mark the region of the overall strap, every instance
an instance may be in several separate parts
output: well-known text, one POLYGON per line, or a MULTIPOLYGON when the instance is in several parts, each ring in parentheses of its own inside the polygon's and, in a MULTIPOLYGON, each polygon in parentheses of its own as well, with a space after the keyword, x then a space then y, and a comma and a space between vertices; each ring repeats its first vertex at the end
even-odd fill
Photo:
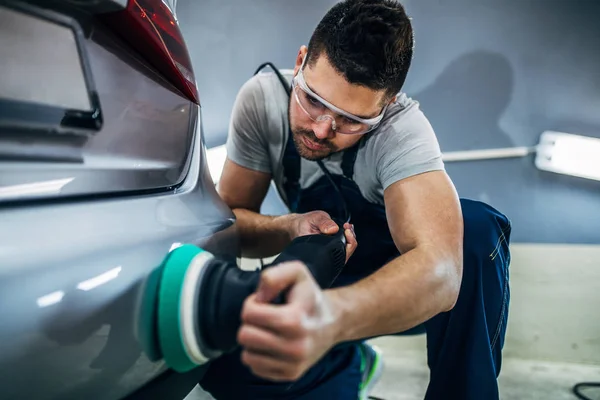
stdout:
POLYGON ((344 152, 341 165, 341 168, 344 176, 349 179, 352 180, 353 177, 354 167, 359 147, 363 140, 361 137, 360 141, 350 148, 346 149, 344 152))
MULTIPOLYGON (((299 202, 300 184, 299 184, 301 168, 301 161, 293 140, 291 129, 288 123, 288 137, 285 145, 283 161, 282 162, 284 170, 283 186, 288 202, 289 207, 292 212, 296 211, 299 202)), ((276 67, 271 62, 265 62, 258 67, 254 74, 254 76, 267 66, 271 68, 276 75, 287 95, 291 98, 291 86, 276 67)))
POLYGON ((288 129, 288 138, 285 145, 284 156, 282 162, 284 170, 283 185, 287 198, 289 207, 292 212, 296 212, 299 200, 300 190, 300 182, 299 184, 301 169, 301 160, 294 143, 291 129, 288 129))

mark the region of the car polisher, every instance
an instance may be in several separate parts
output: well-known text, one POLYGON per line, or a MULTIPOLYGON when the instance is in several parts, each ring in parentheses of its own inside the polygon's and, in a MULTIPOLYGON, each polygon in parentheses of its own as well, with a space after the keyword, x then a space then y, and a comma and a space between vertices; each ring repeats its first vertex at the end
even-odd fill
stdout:
MULTIPOLYGON (((162 265, 162 273, 158 287, 157 306, 157 334, 159 347, 166 364, 177 372, 185 372, 237 348, 237 333, 241 324, 241 311, 245 299, 256 291, 260 278, 261 270, 251 271, 240 270, 235 264, 225 261, 194 245, 186 244, 171 251, 162 265)), ((327 288, 331 286, 345 265, 346 257, 345 247, 346 243, 343 226, 339 225, 340 229, 335 235, 325 235, 321 234, 302 236, 293 240, 272 263, 262 269, 277 267, 281 262, 297 260, 304 262, 321 288, 327 288)), ((285 303, 285 294, 281 294, 272 303, 279 304, 285 303)))

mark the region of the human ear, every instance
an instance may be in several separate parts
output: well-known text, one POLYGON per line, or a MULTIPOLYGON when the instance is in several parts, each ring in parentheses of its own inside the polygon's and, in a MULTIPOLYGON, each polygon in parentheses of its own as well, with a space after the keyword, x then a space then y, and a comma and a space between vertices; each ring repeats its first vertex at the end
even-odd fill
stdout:
POLYGON ((297 74, 299 70, 302 65, 303 61, 306 56, 308 50, 306 46, 302 45, 299 50, 298 53, 295 64, 294 71, 294 76, 297 75, 297 74))

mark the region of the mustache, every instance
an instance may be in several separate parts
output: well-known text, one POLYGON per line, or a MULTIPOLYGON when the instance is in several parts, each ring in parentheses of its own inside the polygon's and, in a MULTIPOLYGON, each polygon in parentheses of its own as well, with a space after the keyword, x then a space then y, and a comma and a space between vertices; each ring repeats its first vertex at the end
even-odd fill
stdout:
POLYGON ((331 150, 333 150, 333 145, 329 141, 325 139, 321 139, 317 138, 313 131, 309 130, 299 130, 297 133, 306 137, 312 141, 318 144, 326 147, 330 149, 331 150))

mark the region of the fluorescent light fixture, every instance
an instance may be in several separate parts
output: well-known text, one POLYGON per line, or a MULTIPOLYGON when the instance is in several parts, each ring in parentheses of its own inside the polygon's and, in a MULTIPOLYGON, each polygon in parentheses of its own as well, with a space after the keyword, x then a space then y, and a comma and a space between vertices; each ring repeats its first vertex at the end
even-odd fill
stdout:
POLYGON ((537 150, 535 162, 536 167, 541 170, 595 180, 600 180, 600 139, 558 132, 548 131, 542 134, 537 150))
POLYGON ((56 291, 38 298, 37 303, 40 308, 49 306, 57 303, 61 301, 63 298, 65 294, 63 291, 56 291))
POLYGON ((84 291, 88 291, 108 282, 116 278, 117 278, 122 269, 121 265, 97 276, 87 280, 80 282, 77 286, 77 288, 84 291))
POLYGON ((443 153, 442 157, 444 162, 465 161, 485 160, 523 157, 535 152, 535 148, 525 147, 516 147, 512 148, 487 149, 479 150, 473 150, 449 152, 443 153))
POLYGON ((18 197, 29 195, 43 195, 60 193, 63 187, 75 179, 73 178, 67 178, 65 179, 61 179, 46 181, 0 187, 0 198, 5 199, 20 198, 18 197))
POLYGON ((600 139, 561 132, 546 131, 541 134, 539 144, 534 147, 519 147, 460 151, 443 153, 443 162, 454 162, 512 158, 524 157, 536 153, 535 165, 538 169, 547 171, 595 180, 600 180, 600 139))
POLYGON ((206 150, 207 156, 207 161, 209 168, 211 176, 215 184, 217 184, 221 176, 225 161, 227 157, 227 153, 226 146, 222 145, 208 149, 206 150))

